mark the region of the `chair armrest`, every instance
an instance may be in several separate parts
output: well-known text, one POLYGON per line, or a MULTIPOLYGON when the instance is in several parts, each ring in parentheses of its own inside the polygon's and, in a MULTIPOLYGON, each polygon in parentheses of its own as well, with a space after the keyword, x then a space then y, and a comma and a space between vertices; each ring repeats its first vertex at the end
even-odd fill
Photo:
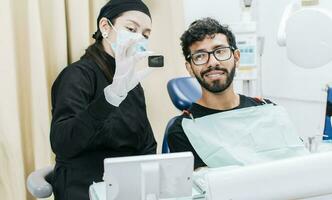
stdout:
POLYGON ((46 198, 52 195, 52 188, 51 184, 46 181, 45 178, 45 177, 53 171, 54 167, 55 166, 50 166, 31 172, 27 179, 27 188, 28 190, 34 197, 39 198, 46 198))

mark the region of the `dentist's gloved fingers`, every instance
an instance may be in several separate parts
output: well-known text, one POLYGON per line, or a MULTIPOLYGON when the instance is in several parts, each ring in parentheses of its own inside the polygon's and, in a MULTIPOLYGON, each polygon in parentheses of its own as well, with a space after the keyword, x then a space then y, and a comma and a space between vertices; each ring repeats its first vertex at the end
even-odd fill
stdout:
POLYGON ((127 41, 123 43, 120 43, 119 46, 119 56, 123 57, 127 57, 129 55, 127 55, 129 48, 133 46, 140 41, 144 39, 143 37, 138 37, 140 38, 132 38, 127 41))
POLYGON ((118 43, 117 46, 116 53, 115 55, 116 59, 122 59, 127 57, 127 51, 129 48, 131 46, 136 43, 134 42, 137 40, 133 39, 129 39, 128 41, 122 43, 118 43))
MULTIPOLYGON (((121 77, 126 76, 132 71, 135 66, 135 62, 133 62, 132 58, 125 55, 116 56, 116 65, 115 72, 114 76, 118 76, 121 77)), ((118 51, 124 53, 123 49, 121 46, 122 49, 118 51)))
POLYGON ((123 44, 119 43, 118 45, 117 43, 117 46, 115 54, 115 59, 124 59, 126 56, 127 47, 123 44))
POLYGON ((133 60, 135 63, 143 59, 143 58, 147 58, 148 56, 153 55, 153 52, 151 51, 146 51, 142 52, 138 52, 133 56, 133 60))

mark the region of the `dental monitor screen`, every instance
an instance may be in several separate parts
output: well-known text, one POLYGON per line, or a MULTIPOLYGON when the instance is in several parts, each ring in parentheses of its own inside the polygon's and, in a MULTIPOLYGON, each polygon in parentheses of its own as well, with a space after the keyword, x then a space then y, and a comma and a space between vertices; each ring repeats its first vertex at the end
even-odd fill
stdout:
POLYGON ((104 160, 104 180, 106 184, 106 200, 155 200, 165 198, 171 198, 191 196, 192 194, 193 156, 191 152, 185 152, 183 153, 174 153, 153 155, 135 156, 128 157, 108 158, 104 160))

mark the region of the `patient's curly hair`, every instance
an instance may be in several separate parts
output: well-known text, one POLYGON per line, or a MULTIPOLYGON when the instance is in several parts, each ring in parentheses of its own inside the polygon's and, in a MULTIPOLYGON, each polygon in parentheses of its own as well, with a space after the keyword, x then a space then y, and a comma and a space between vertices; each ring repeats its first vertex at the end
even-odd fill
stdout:
POLYGON ((237 49, 235 36, 234 35, 228 27, 229 26, 223 26, 216 20, 212 18, 208 17, 207 18, 203 18, 195 21, 191 23, 189 27, 182 35, 180 39, 181 41, 181 45, 184 57, 189 63, 190 59, 188 57, 191 53, 189 48, 194 42, 201 41, 207 36, 211 36, 217 33, 220 33, 225 35, 228 41, 229 45, 233 47, 235 49, 237 49))

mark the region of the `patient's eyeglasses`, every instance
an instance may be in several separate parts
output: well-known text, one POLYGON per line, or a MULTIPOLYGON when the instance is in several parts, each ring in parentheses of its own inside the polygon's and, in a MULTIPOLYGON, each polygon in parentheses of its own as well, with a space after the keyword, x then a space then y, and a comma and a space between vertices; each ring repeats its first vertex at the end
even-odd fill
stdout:
POLYGON ((200 51, 196 53, 188 55, 187 58, 187 59, 191 59, 194 64, 197 65, 203 65, 209 62, 210 56, 212 53, 216 60, 220 61, 224 61, 230 59, 233 51, 235 50, 235 48, 231 46, 228 47, 221 47, 217 48, 212 51, 200 51))

